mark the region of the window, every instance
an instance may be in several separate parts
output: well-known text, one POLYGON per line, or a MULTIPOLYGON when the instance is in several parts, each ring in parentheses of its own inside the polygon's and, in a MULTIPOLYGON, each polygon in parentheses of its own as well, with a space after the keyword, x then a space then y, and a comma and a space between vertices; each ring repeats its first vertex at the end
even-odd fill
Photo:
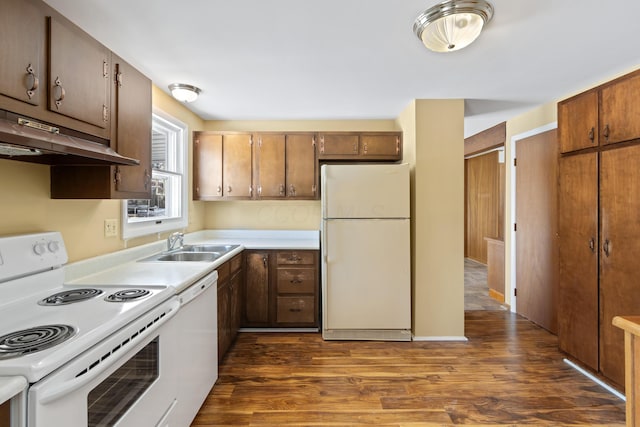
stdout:
POLYGON ((186 227, 188 222, 187 213, 187 187, 186 167, 187 157, 186 151, 187 126, 174 118, 154 109, 152 120, 152 160, 151 199, 124 200, 122 204, 123 239, 186 227))

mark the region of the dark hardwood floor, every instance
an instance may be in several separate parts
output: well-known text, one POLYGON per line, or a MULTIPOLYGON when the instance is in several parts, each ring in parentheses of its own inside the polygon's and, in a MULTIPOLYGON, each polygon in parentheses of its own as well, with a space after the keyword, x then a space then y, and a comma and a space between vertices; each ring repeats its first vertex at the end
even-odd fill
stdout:
POLYGON ((558 350, 556 337, 528 321, 505 310, 466 312, 466 334, 469 342, 325 342, 318 333, 241 333, 220 367, 219 378, 192 426, 234 425, 239 426, 345 426, 365 425, 386 426, 438 426, 461 425, 475 426, 516 425, 559 426, 567 425, 625 426, 624 402, 576 372, 562 361, 563 355, 558 350))

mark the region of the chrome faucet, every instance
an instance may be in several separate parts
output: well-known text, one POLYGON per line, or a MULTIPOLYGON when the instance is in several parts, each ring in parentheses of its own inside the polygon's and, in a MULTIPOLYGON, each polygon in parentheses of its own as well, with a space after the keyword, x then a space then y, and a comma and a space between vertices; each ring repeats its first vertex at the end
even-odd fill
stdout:
POLYGON ((180 232, 174 232, 168 237, 167 241, 168 251, 172 250, 176 247, 176 243, 180 243, 178 247, 182 247, 184 244, 184 233, 180 232))

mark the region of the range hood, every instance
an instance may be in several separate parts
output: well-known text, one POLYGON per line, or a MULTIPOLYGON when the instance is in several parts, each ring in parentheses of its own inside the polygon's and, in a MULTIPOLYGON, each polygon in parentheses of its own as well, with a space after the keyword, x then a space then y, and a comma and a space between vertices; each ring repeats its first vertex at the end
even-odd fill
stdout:
POLYGON ((121 156, 104 143, 93 141, 80 135, 62 134, 58 128, 45 124, 8 112, 0 110, 0 158, 6 158, 17 160, 48 164, 87 165, 139 165, 139 160, 121 156))

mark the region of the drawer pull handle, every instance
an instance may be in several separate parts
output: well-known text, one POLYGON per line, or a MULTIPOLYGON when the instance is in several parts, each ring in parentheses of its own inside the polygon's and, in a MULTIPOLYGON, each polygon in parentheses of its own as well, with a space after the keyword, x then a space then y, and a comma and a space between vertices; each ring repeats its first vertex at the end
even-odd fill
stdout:
POLYGON ((300 312, 303 311, 299 308, 290 308, 289 311, 292 312, 300 312))
POLYGON ((290 280, 290 283, 294 284, 298 284, 302 283, 302 280, 298 278, 295 278, 290 280))

